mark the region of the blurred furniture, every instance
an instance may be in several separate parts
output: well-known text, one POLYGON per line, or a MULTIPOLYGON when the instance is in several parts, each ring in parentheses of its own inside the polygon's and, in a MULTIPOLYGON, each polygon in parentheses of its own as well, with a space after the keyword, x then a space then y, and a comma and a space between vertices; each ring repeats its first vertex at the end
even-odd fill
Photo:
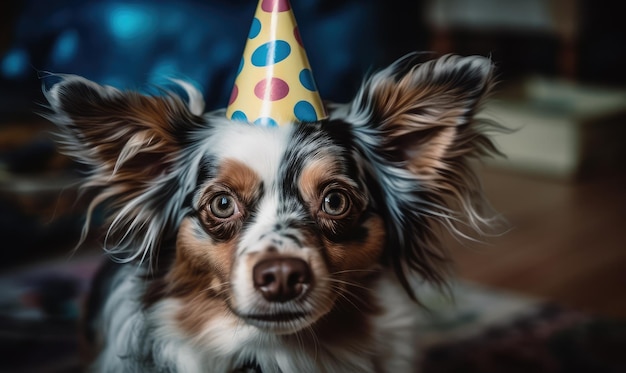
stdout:
POLYGON ((580 24, 579 19, 579 1, 563 0, 535 0, 513 1, 489 0, 428 0, 425 15, 426 20, 433 32, 433 50, 443 53, 451 52, 456 49, 455 33, 471 32, 496 35, 504 33, 523 34, 527 35, 538 34, 545 34, 554 37, 558 40, 558 52, 556 57, 559 74, 568 78, 574 78, 576 74, 576 54, 578 36, 580 24))
POLYGON ((0 126, 0 239, 3 259, 0 265, 0 270, 4 270, 13 266, 60 255, 67 255, 78 242, 84 219, 85 202, 79 199, 78 181, 80 174, 80 168, 66 157, 60 154, 52 143, 48 134, 53 128, 43 119, 27 121, 10 121, 0 126))
POLYGON ((493 136, 496 142, 506 158, 488 159, 490 164, 503 168, 510 169, 562 179, 577 179, 626 170, 626 149, 623 145, 626 134, 626 90, 591 86, 558 79, 552 79, 535 76, 527 78, 502 90, 485 108, 483 115, 515 131, 509 134, 493 136))

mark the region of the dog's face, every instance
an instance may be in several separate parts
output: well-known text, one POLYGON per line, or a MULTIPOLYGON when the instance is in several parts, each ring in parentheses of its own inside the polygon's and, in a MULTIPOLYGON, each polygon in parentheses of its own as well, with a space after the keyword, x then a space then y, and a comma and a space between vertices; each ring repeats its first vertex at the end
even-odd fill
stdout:
POLYGON ((450 56, 416 66, 407 58, 368 78, 351 104, 330 106, 330 119, 314 123, 290 124, 276 128, 257 127, 224 119, 223 111, 202 115, 201 96, 187 84, 180 83, 188 95, 187 103, 174 94, 148 96, 104 87, 77 77, 66 77, 46 93, 54 113, 49 117, 63 128, 62 143, 68 153, 94 169, 87 185, 102 190, 94 205, 107 201, 112 211, 107 249, 116 255, 151 264, 156 277, 147 303, 173 296, 185 304, 187 312, 178 320, 185 325, 203 324, 216 314, 226 312, 262 330, 284 335, 307 328, 342 303, 364 298, 380 269, 389 268, 410 293, 408 277, 415 271, 427 280, 442 281, 439 263, 445 260, 434 232, 440 224, 455 232, 459 222, 479 231, 485 221, 478 206, 482 201, 477 181, 466 161, 471 157, 494 150, 473 118, 477 106, 491 86, 491 62, 479 57, 462 58, 450 56))
MULTIPOLYGON (((346 291, 346 284, 358 285, 381 260, 384 244, 385 229, 381 215, 373 208, 359 157, 353 153, 350 145, 336 138, 332 127, 341 123, 314 123, 270 129, 228 122, 220 123, 207 140, 203 173, 192 198, 193 213, 184 218, 178 233, 176 265, 180 269, 169 273, 170 282, 180 284, 181 289, 196 285, 211 289, 212 293, 221 295, 231 311, 250 324, 277 333, 293 332, 309 325, 331 310, 338 295, 346 291)), ((204 302, 194 291, 195 302, 204 302)))

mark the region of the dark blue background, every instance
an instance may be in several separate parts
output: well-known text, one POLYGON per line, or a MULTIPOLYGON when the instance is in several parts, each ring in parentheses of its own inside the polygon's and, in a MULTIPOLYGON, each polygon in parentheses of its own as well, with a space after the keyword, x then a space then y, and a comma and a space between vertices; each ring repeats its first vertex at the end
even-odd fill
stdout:
MULTIPOLYGON (((253 0, 162 0, 146 1, 68 0, 52 1, 29 0, 5 3, 6 32, 5 49, 0 51, 0 82, 1 86, 0 115, 27 110, 29 100, 37 98, 42 76, 49 72, 79 74, 98 82, 122 88, 140 89, 149 84, 162 84, 165 77, 178 77, 194 81, 205 94, 208 109, 226 106, 257 3, 253 0)), ((373 0, 294 0, 292 5, 323 100, 347 101, 366 73, 393 58, 419 47, 420 33, 402 31, 404 27, 416 28, 416 12, 409 12, 412 22, 397 22, 408 13, 401 10, 392 27, 387 24, 389 9, 400 6, 373 0), (404 39, 408 41, 403 51, 393 51, 404 39)), ((406 10, 415 5, 401 5, 406 10)))

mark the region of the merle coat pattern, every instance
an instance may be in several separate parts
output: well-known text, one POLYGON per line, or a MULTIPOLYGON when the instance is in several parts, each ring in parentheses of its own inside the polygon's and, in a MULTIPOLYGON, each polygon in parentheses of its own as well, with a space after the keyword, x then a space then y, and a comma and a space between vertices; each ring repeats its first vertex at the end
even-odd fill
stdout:
POLYGON ((60 76, 61 81, 45 92, 51 111, 46 115, 59 127, 59 144, 67 154, 91 167, 84 186, 98 192, 88 212, 103 204, 109 211, 103 247, 117 264, 107 263, 99 275, 85 316, 85 332, 94 355, 89 367, 95 372, 230 372, 242 369, 272 372, 416 372, 420 355, 415 349, 416 287, 424 282, 444 284, 446 255, 440 244, 441 227, 462 238, 470 232, 482 235, 492 222, 478 181, 469 161, 496 151, 484 132, 490 125, 474 117, 493 85, 493 66, 487 58, 448 56, 419 64, 413 54, 368 77, 352 101, 346 104, 328 104, 330 118, 316 123, 289 124, 274 129, 227 121, 222 110, 204 114, 202 96, 188 83, 176 81, 187 93, 181 96, 170 92, 148 95, 102 86, 76 76, 60 76))

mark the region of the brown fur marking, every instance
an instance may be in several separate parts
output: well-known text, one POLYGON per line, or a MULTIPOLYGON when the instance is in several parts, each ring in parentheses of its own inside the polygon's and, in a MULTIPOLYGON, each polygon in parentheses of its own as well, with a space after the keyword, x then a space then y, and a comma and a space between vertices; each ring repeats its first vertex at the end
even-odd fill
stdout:
MULTIPOLYGON (((202 239, 194 232, 195 228, 190 217, 184 220, 180 228, 177 243, 177 256, 172 270, 166 278, 170 288, 170 294, 178 297, 185 304, 177 316, 182 329, 191 334, 198 333, 198 325, 203 325, 217 314, 230 313, 227 302, 230 274, 233 264, 236 248, 235 237, 239 232, 243 216, 235 218, 236 223, 216 220, 208 210, 208 204, 219 184, 219 190, 227 190, 233 193, 241 204, 240 209, 244 210, 252 205, 259 197, 261 179, 255 172, 243 163, 233 160, 227 160, 220 166, 218 175, 207 188, 201 202, 205 207, 201 213, 203 222, 209 225, 206 229, 210 232, 221 232, 220 227, 227 225, 231 230, 228 235, 217 241, 202 239)), ((247 212, 241 211, 244 216, 247 212)))

